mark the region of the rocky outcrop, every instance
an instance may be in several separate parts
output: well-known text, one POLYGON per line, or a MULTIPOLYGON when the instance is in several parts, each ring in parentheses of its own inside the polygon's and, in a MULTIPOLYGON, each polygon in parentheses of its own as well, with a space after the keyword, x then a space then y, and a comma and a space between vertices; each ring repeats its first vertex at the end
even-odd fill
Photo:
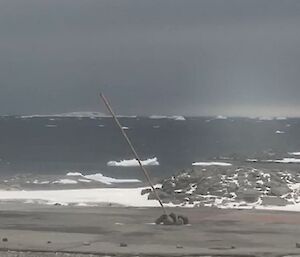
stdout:
MULTIPOLYGON (((172 177, 163 180, 157 192, 163 202, 183 206, 187 205, 198 206, 216 206, 220 207, 236 205, 276 205, 280 206, 293 203, 300 200, 298 191, 294 189, 294 185, 300 182, 300 176, 299 174, 286 171, 259 169, 248 167, 213 167, 196 168, 189 170, 185 170, 172 177)), ((142 193, 149 192, 148 199, 156 199, 154 192, 148 189, 142 193)))

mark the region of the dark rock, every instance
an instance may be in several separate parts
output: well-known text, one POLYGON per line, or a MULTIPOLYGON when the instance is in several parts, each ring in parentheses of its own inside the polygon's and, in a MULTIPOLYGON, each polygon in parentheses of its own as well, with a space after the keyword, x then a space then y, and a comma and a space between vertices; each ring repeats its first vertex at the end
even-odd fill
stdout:
POLYGON ((8 242, 8 238, 2 238, 2 242, 8 242))
POLYGON ((252 203, 257 201, 261 193, 257 190, 248 188, 244 188, 244 189, 238 191, 237 194, 237 198, 243 200, 247 202, 252 203))
POLYGON ((184 247, 183 246, 178 244, 177 246, 176 244, 176 248, 179 249, 183 249, 184 247))
MULTIPOLYGON (((156 191, 160 198, 163 199, 171 199, 172 197, 171 195, 165 192, 160 189, 157 189, 156 191)), ((153 191, 151 191, 148 196, 148 200, 155 200, 156 198, 155 192, 153 191)))
POLYGON ((47 244, 51 244, 52 242, 51 241, 47 241, 47 244))
POLYGON ((129 246, 125 243, 120 243, 120 247, 126 247, 129 246))
POLYGON ((161 199, 162 203, 167 204, 173 201, 173 199, 167 198, 163 198, 165 199, 161 199))
POLYGON ((167 215, 164 214, 162 215, 158 218, 157 218, 155 222, 157 225, 162 224, 164 220, 165 220, 167 215))
POLYGON ((172 199, 172 204, 177 205, 179 205, 183 203, 183 200, 179 199, 174 199, 173 201, 172 199))
POLYGON ((189 224, 189 221, 187 216, 182 215, 178 215, 178 220, 182 220, 183 224, 185 225, 189 224))
POLYGON ((233 182, 232 182, 228 184, 227 188, 229 192, 236 192, 234 191, 238 190, 238 188, 239 188, 237 184, 233 182))
POLYGON ((145 188, 147 189, 143 189, 141 192, 141 195, 144 195, 152 192, 152 189, 150 188, 145 188))
POLYGON ((300 248, 300 243, 296 243, 296 248, 300 248))
POLYGON ((281 206, 285 206, 289 204, 289 202, 285 199, 279 197, 273 196, 275 197, 269 196, 265 196, 261 198, 262 200, 262 205, 267 206, 265 205, 281 206))
POLYGON ((291 192, 291 190, 287 185, 283 184, 279 186, 272 186, 270 191, 270 195, 279 196, 281 196, 287 194, 291 192))
POLYGON ((90 246, 92 244, 89 242, 84 242, 83 245, 86 246, 90 246))

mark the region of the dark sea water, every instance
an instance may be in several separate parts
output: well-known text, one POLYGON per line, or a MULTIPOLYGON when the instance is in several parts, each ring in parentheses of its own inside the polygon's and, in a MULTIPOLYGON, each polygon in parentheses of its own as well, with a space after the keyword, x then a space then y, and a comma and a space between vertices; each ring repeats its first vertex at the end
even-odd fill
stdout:
MULTIPOLYGON (((183 168, 188 168, 196 161, 211 160, 222 157, 232 157, 240 159, 255 158, 271 152, 287 157, 289 152, 300 151, 300 119, 266 120, 239 118, 218 119, 205 117, 190 117, 183 121, 171 119, 152 119, 144 117, 137 118, 120 118, 122 125, 128 127, 126 131, 136 147, 137 151, 143 159, 157 157, 161 165, 148 168, 152 175, 163 177, 174 173, 183 168)), ((134 158, 111 118, 88 118, 44 117, 26 118, 7 116, 0 118, 0 174, 30 173, 37 174, 65 174, 70 171, 76 171, 88 173, 102 173, 113 177, 124 178, 138 178, 142 176, 138 168, 108 167, 107 162, 134 158)))

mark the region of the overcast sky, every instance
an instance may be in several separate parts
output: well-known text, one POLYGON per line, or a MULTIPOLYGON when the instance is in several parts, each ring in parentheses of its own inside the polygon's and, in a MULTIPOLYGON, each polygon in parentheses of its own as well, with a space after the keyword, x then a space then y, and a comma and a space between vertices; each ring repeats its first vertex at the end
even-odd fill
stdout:
POLYGON ((0 0, 0 114, 44 114, 77 111, 105 111, 98 97, 98 93, 102 91, 108 96, 119 114, 133 114, 234 115, 251 116, 264 115, 291 116, 300 115, 300 0, 132 0, 0 0))

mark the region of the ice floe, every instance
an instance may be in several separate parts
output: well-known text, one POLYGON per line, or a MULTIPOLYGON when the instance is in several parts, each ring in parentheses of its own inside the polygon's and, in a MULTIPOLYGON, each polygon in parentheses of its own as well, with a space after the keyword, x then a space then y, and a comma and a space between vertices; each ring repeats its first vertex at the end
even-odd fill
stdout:
POLYGON ((231 163, 221 162, 194 162, 193 161, 192 166, 232 166, 232 164, 231 163))
MULTIPOLYGON (((107 164, 107 166, 124 167, 135 167, 140 165, 136 159, 131 159, 131 160, 113 161, 109 161, 107 164)), ((142 165, 147 166, 158 166, 159 164, 157 157, 153 157, 155 158, 146 159, 148 160, 143 160, 141 161, 142 165)))
POLYGON ((274 133, 279 134, 285 134, 285 132, 280 130, 278 130, 274 133))

